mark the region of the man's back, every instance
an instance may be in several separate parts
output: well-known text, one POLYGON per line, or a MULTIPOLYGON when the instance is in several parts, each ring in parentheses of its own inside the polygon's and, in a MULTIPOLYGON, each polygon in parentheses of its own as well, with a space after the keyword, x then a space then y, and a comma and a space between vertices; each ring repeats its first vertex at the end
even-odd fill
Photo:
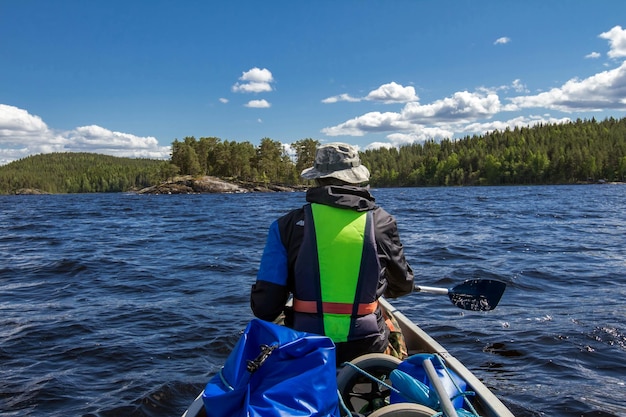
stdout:
POLYGON ((308 204, 281 217, 271 225, 256 281, 251 291, 251 306, 255 315, 266 320, 274 320, 280 313, 285 312, 285 324, 298 330, 326 335, 332 338, 337 346, 338 364, 367 352, 383 352, 387 348, 389 331, 377 301, 383 295, 395 297, 409 293, 413 288, 413 273, 405 259, 394 218, 376 204, 367 187, 360 186, 369 179, 369 171, 361 165, 357 150, 345 144, 328 144, 317 149, 315 166, 303 171, 302 178, 315 179, 317 186, 308 190, 306 196, 308 204), (293 296, 293 308, 284 308, 289 296, 293 296))

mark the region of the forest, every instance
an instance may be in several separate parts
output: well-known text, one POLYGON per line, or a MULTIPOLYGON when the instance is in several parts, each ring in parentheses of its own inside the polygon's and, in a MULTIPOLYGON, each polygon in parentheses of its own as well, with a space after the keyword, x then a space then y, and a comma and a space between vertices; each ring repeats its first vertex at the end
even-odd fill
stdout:
POLYGON ((123 158, 91 153, 50 153, 30 156, 0 167, 0 194, 12 194, 25 189, 36 190, 47 193, 80 193, 103 192, 120 192, 143 188, 158 182, 167 175, 167 170, 171 164, 165 161, 143 159, 123 158))
MULTIPOLYGON (((594 120, 578 120, 564 124, 547 124, 496 131, 480 136, 476 135, 454 140, 430 141, 393 148, 372 149, 361 152, 361 160, 371 173, 371 186, 381 187, 448 186, 538 184, 564 184, 601 181, 624 181, 626 177, 626 118, 618 120, 610 118, 600 122, 594 120)), ((250 181, 297 184, 301 170, 312 165, 318 140, 303 139, 290 144, 296 155, 290 157, 280 143, 269 138, 262 139, 260 146, 255 148, 251 143, 222 141, 216 137, 201 138, 187 137, 181 141, 175 140, 172 146, 172 162, 181 173, 192 175, 212 175, 224 178, 235 178, 250 181)))
MULTIPOLYGON (((547 124, 496 131, 481 135, 411 144, 395 148, 368 149, 360 153, 362 161, 371 171, 370 185, 378 187, 455 186, 490 185, 566 184, 604 181, 611 182, 626 181, 626 119, 608 118, 602 121, 580 119, 564 124, 547 124)), ((304 185, 299 176, 302 169, 312 166, 319 141, 309 138, 293 141, 290 153, 281 142, 265 137, 257 147, 249 142, 228 141, 215 137, 187 137, 173 140, 170 161, 124 158, 84 153, 61 153, 31 156, 0 167, 0 193, 6 194, 27 188, 53 193, 114 192, 128 191, 157 184, 178 175, 202 176, 207 175, 229 180, 268 184, 304 185)))
POLYGON ((626 119, 618 120, 611 118, 601 122, 577 120, 566 124, 547 124, 493 132, 480 136, 472 136, 457 140, 444 140, 439 143, 430 141, 423 144, 406 146, 399 149, 383 149, 364 152, 363 159, 365 164, 372 167, 372 183, 382 186, 510 185, 537 184, 566 184, 602 181, 624 181, 626 177, 626 119))

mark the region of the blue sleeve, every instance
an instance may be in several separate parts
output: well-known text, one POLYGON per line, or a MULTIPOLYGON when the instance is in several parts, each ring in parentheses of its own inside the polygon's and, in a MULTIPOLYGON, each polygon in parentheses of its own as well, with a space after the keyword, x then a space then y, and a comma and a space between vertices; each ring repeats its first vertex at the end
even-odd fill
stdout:
POLYGON ((287 253, 286 249, 283 245, 281 240, 277 220, 271 224, 268 234, 266 243, 260 264, 259 270, 257 274, 257 281, 264 281, 283 286, 287 285, 288 266, 287 253))

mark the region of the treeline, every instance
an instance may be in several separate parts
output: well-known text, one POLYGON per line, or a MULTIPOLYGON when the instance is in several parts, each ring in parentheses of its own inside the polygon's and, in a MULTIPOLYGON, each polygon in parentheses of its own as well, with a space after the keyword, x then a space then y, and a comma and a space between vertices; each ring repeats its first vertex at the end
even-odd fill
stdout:
MULTIPOLYGON (((371 186, 383 187, 528 184, 562 184, 601 180, 622 181, 626 180, 626 118, 618 120, 610 118, 599 123, 594 119, 563 124, 548 124, 497 131, 480 136, 470 136, 456 140, 431 141, 394 148, 383 148, 361 152, 361 159, 371 172, 371 186)), ((300 184, 299 172, 313 163, 317 140, 305 139, 290 144, 295 151, 295 157, 291 158, 279 142, 265 137, 258 148, 248 142, 231 142, 212 137, 201 138, 187 137, 182 141, 175 140, 172 145, 172 169, 180 174, 207 175, 253 181, 293 184, 300 184)))
POLYGON ((295 152, 295 156, 291 156, 280 142, 267 138, 262 139, 258 147, 249 142, 224 141, 215 137, 186 137, 181 141, 176 139, 172 144, 172 152, 171 156, 172 172, 184 175, 206 175, 252 182, 295 185, 300 183, 299 174, 302 169, 312 165, 315 157, 315 150, 319 141, 310 138, 299 140, 291 144, 291 149, 295 152))
MULTIPOLYGON (((431 141, 394 148, 383 148, 361 152, 362 161, 371 171, 371 185, 377 187, 531 184, 563 184, 603 180, 610 181, 626 181, 626 118, 620 119, 609 118, 599 122, 594 119, 510 129, 453 140, 431 141)), ((181 141, 174 139, 170 161, 124 158, 86 153, 59 153, 31 156, 0 167, 0 194, 13 193, 20 189, 36 189, 51 193, 120 192, 154 185, 178 174, 195 176, 210 175, 225 179, 272 184, 297 185, 304 183, 298 176, 303 169, 312 166, 319 141, 308 138, 293 142, 289 153, 280 142, 264 137, 258 146, 246 142, 224 141, 215 137, 186 137, 181 141)))
POLYGON ((361 155, 372 174, 371 183, 377 186, 437 186, 460 185, 557 184, 565 184, 603 180, 610 181, 626 181, 626 118, 618 120, 610 118, 600 122, 579 120, 563 124, 548 124, 497 131, 480 136, 470 136, 457 140, 444 140, 439 143, 429 141, 423 144, 410 145, 399 148, 368 150, 361 155))
POLYGON ((22 189, 34 189, 49 193, 121 192, 145 187, 156 184, 169 175, 170 165, 167 161, 144 159, 123 158, 90 153, 53 153, 30 156, 0 167, 0 194, 10 194, 22 189))

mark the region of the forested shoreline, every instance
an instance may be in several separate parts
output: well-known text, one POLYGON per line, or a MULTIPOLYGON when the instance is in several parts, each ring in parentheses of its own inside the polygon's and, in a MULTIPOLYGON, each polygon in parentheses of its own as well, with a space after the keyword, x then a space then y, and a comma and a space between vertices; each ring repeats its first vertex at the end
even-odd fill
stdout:
MULTIPOLYGON (((430 141, 393 148, 382 148, 361 152, 362 161, 371 171, 371 186, 383 187, 551 184, 568 184, 593 181, 624 181, 626 177, 626 118, 620 119, 609 118, 601 122, 577 120, 566 124, 547 124, 492 132, 481 136, 476 135, 454 140, 430 141)), ((208 175, 252 181, 292 184, 300 183, 298 176, 302 169, 312 165, 318 140, 303 139, 290 144, 295 152, 295 162, 283 149, 281 143, 268 138, 262 139, 260 146, 255 148, 251 143, 224 141, 214 137, 186 137, 181 141, 175 140, 172 147, 172 163, 177 166, 180 174, 197 175, 208 175)))
POLYGON ((363 156, 364 163, 373 168, 372 183, 381 186, 503 185, 554 184, 567 184, 602 181, 621 182, 626 180, 626 117, 619 120, 610 118, 601 122, 577 120, 566 124, 548 124, 497 131, 480 136, 472 136, 457 140, 444 140, 439 143, 427 142, 422 145, 410 145, 397 149, 366 151, 363 156))
POLYGON ((159 182, 167 175, 167 170, 170 166, 169 162, 156 160, 125 158, 89 153, 50 153, 30 156, 0 167, 0 194, 31 193, 39 192, 57 194, 72 193, 111 192, 120 192, 143 188, 159 182))
MULTIPOLYGON (((372 149, 360 153, 363 162, 371 172, 371 186, 378 187, 566 184, 603 181, 622 182, 626 180, 626 119, 609 118, 599 122, 595 120, 578 120, 563 124, 548 124, 504 130, 452 140, 432 141, 393 148, 372 149)), ((194 177, 211 176, 231 181, 270 185, 300 186, 308 184, 298 177, 301 170, 313 164, 316 146, 321 142, 310 138, 298 140, 291 144, 292 154, 288 153, 282 143, 264 137, 256 147, 252 143, 223 140, 216 137, 187 137, 172 142, 172 152, 170 161, 124 158, 85 153, 59 153, 31 156, 0 167, 0 194, 13 194, 26 188, 51 193, 119 192, 141 189, 171 180, 177 175, 194 177)))

